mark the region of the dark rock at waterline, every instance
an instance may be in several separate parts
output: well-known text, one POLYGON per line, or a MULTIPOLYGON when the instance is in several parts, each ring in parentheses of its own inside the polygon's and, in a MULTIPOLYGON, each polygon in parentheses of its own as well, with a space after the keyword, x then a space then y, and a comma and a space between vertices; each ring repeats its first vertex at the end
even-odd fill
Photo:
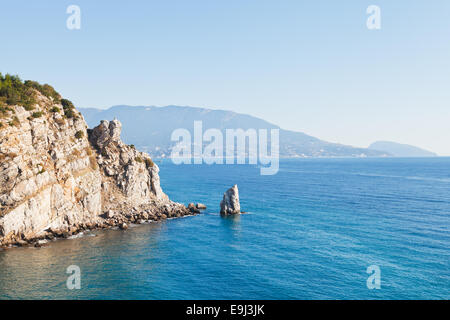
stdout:
POLYGON ((104 213, 105 217, 110 219, 114 218, 115 214, 115 212, 111 210, 108 210, 105 214, 104 213))
POLYGON ((28 242, 24 240, 18 240, 16 244, 20 247, 28 245, 28 242))
POLYGON ((200 213, 200 211, 194 203, 189 203, 188 205, 188 209, 193 213, 200 213))
MULTIPOLYGON (((60 228, 54 227, 45 229, 42 234, 28 238, 23 234, 18 235, 14 242, 18 246, 34 246, 38 242, 41 246, 46 242, 39 242, 39 240, 45 240, 66 239, 83 231, 88 230, 101 229, 105 228, 118 227, 123 230, 127 230, 131 222, 140 224, 149 221, 161 221, 170 218, 182 217, 199 213, 196 205, 194 206, 195 212, 180 204, 164 204, 156 209, 153 207, 142 208, 137 212, 132 214, 128 209, 127 211, 117 210, 111 211, 114 213, 113 218, 107 218, 108 211, 105 211, 101 218, 96 223, 86 223, 74 224, 71 226, 64 226, 60 228)), ((0 241, 0 247, 6 247, 10 244, 5 244, 0 241)))
POLYGON ((206 205, 205 205, 201 203, 197 203, 196 206, 197 209, 200 210, 205 210, 207 208, 206 205))
POLYGON ((120 229, 123 230, 127 230, 128 229, 128 225, 125 223, 121 223, 119 226, 120 229))

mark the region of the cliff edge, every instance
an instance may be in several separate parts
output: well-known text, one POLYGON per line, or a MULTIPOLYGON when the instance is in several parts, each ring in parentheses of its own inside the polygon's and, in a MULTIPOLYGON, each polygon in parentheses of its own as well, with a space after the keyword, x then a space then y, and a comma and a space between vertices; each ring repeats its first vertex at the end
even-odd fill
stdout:
POLYGON ((161 189, 158 173, 159 169, 147 154, 138 151, 132 146, 125 145, 120 139, 121 125, 119 121, 103 121, 95 128, 89 131, 82 116, 69 100, 62 99, 52 87, 29 81, 23 83, 16 77, 8 82, 0 75, 0 246, 33 243, 39 240, 70 236, 84 230, 117 226, 125 227, 127 223, 162 219, 192 214, 184 205, 170 201, 161 189))

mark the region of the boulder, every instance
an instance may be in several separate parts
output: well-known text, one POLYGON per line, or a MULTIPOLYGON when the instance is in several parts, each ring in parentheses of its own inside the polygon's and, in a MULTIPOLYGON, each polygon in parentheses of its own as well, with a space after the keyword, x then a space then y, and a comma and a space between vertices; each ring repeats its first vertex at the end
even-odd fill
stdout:
POLYGON ((113 218, 114 218, 115 214, 116 213, 112 210, 108 210, 106 213, 106 217, 110 219, 113 218))
POLYGON ((119 226, 120 229, 123 230, 127 230, 128 229, 128 225, 125 223, 121 223, 119 226))
POLYGON ((221 215, 230 215, 237 214, 241 213, 240 206, 239 197, 239 193, 237 185, 234 185, 234 186, 226 191, 223 196, 223 199, 220 204, 220 211, 221 215))
POLYGON ((193 213, 200 213, 200 211, 196 206, 194 203, 189 203, 188 205, 188 209, 193 213))
POLYGON ((196 206, 197 209, 201 210, 205 210, 207 208, 206 205, 205 205, 201 203, 197 203, 196 206))

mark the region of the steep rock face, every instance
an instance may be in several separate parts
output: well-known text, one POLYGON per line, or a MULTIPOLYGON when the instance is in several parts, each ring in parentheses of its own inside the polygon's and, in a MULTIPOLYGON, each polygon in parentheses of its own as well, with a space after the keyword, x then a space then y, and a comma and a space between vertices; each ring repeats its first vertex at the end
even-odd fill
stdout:
POLYGON ((39 94, 38 103, 33 111, 26 111, 22 106, 14 106, 14 114, 9 117, 14 120, 0 129, 0 243, 12 243, 37 237, 48 228, 65 229, 80 223, 95 223, 101 211, 101 175, 95 162, 90 145, 86 138, 76 132, 86 132, 86 124, 80 115, 66 120, 61 112, 47 112, 53 105, 52 100, 39 94), (40 111, 43 115, 38 117, 40 111))
POLYGON ((104 180, 105 189, 105 193, 110 194, 110 190, 118 189, 125 197, 124 201, 135 205, 139 205, 147 201, 149 197, 153 197, 160 201, 168 200, 168 198, 163 192, 160 186, 159 175, 158 176, 159 169, 157 165, 153 163, 149 156, 141 152, 137 151, 134 147, 125 145, 120 139, 121 127, 121 123, 116 120, 110 121, 103 120, 99 126, 89 131, 89 138, 91 143, 97 150, 99 154, 98 162, 105 176, 112 178, 104 180))
POLYGON ((37 102, 33 110, 28 111, 21 106, 13 106, 0 115, 0 245, 29 242, 39 238, 58 236, 76 233, 84 229, 100 228, 144 220, 156 220, 190 214, 185 206, 169 200, 160 187, 158 168, 147 155, 136 150, 131 146, 127 146, 120 140, 121 124, 116 120, 110 122, 104 121, 88 133, 86 124, 82 116, 75 109, 70 117, 65 116, 62 104, 37 92, 37 102))
POLYGON ((88 132, 90 142, 98 154, 97 159, 102 176, 102 190, 103 210, 108 211, 131 212, 129 211, 146 212, 153 214, 159 212, 163 212, 166 216, 183 215, 189 212, 184 205, 172 202, 162 190, 160 186, 159 171, 158 167, 147 154, 138 151, 132 146, 125 145, 120 139, 121 127, 121 123, 116 120, 110 121, 103 120, 98 126, 88 132))
POLYGON ((226 191, 223 196, 223 199, 220 204, 220 209, 221 207, 220 213, 223 215, 229 215, 242 213, 241 212, 240 208, 239 193, 237 185, 234 185, 234 186, 226 191))

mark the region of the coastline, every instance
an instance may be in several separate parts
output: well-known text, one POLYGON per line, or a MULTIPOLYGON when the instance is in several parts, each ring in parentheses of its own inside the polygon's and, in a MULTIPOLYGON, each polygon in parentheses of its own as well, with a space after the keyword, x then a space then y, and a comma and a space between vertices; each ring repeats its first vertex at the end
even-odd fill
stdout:
POLYGON ((71 101, 63 98, 50 86, 28 81, 24 82, 18 77, 7 78, 15 83, 14 92, 21 95, 23 101, 12 103, 1 109, 0 146, 1 173, 0 178, 0 247, 33 245, 40 246, 39 241, 57 238, 67 238, 86 230, 101 229, 113 227, 127 228, 129 223, 141 221, 156 221, 188 215, 198 212, 179 203, 171 201, 160 186, 159 169, 148 154, 139 151, 132 145, 127 145, 121 141, 122 124, 116 119, 110 121, 104 120, 97 126, 89 130, 86 123, 71 101), (2 124, 10 119, 8 127, 2 124))
POLYGON ((187 209, 184 205, 177 203, 173 203, 172 208, 166 204, 159 207, 152 205, 148 205, 146 209, 142 207, 140 211, 122 212, 116 212, 111 217, 111 211, 107 212, 100 216, 97 222, 93 223, 83 223, 78 225, 74 225, 68 228, 58 229, 49 228, 40 234, 30 238, 7 242, 0 242, 0 249, 11 249, 11 248, 28 246, 41 247, 47 241, 62 239, 68 239, 83 232, 88 231, 119 228, 124 230, 128 229, 129 225, 134 224, 138 225, 143 223, 160 222, 166 220, 191 216, 194 216, 200 213, 187 209))

